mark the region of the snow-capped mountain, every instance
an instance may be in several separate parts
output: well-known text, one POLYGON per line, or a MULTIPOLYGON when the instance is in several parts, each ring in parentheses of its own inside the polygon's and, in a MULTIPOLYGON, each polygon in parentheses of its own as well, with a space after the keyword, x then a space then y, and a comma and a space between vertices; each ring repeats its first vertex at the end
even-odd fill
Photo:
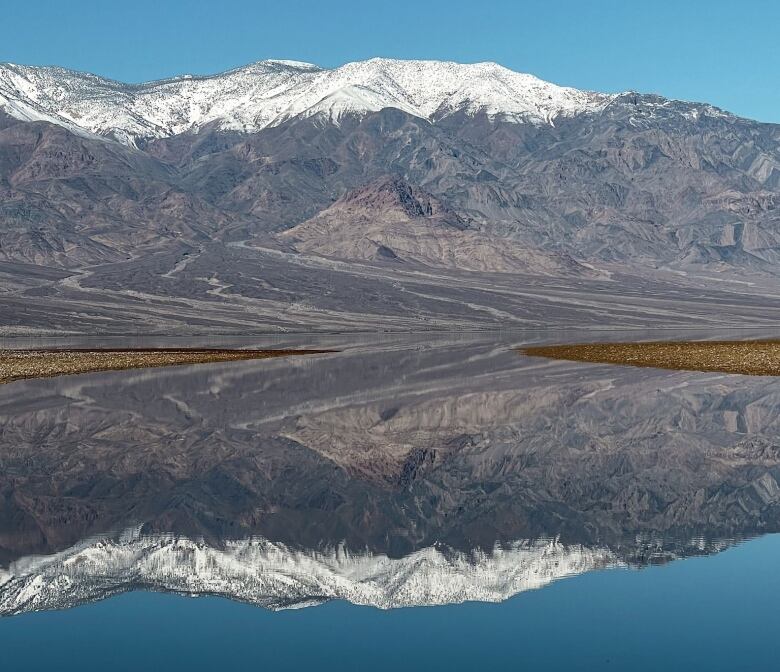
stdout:
POLYGON ((718 324, 723 307, 742 311, 735 324, 772 322, 765 297, 774 297, 780 258, 780 126, 737 117, 707 104, 671 100, 652 94, 605 95, 562 88, 490 63, 475 64, 375 59, 328 69, 298 62, 266 61, 211 77, 182 77, 134 86, 58 68, 0 65, 0 262, 14 263, 13 274, 32 273, 2 294, 5 327, 134 331, 138 322, 177 332, 183 324, 214 320, 215 328, 293 329, 518 327, 602 323, 605 312, 590 299, 603 295, 610 278, 628 274, 638 295, 679 301, 679 310, 639 310, 636 299, 624 300, 626 282, 608 304, 636 314, 641 324, 703 318, 687 304, 700 287, 712 288, 718 324), (454 214, 447 221, 388 207, 375 186, 400 182, 454 214), (555 277, 571 283, 564 296, 540 300, 538 279, 555 277), (87 269, 87 277, 43 280, 50 268, 87 269), (142 295, 171 309, 135 314, 142 295), (97 289, 109 291, 120 307, 97 306, 97 289), (462 273, 491 275, 460 287, 462 273), (39 312, 29 310, 31 285, 39 312), (45 275, 18 263, 47 267, 45 275), (293 267, 310 257, 305 274, 293 267), (724 289, 739 295, 723 300, 724 289))
POLYGON ((596 569, 623 565, 610 550, 563 545, 557 540, 524 541, 487 553, 478 550, 468 554, 445 547, 428 547, 397 560, 384 555, 350 552, 340 547, 324 552, 298 550, 260 538, 228 542, 221 548, 181 537, 143 536, 132 530, 118 537, 89 540, 54 556, 22 558, 6 570, 0 569, 0 615, 69 607, 140 587, 192 595, 218 595, 272 609, 305 607, 336 599, 383 608, 448 604, 475 601, 498 602, 524 591, 540 588, 558 579, 596 569))
POLYGON ((268 60, 209 77, 184 76, 132 86, 93 75, 59 68, 0 64, 0 108, 21 120, 42 120, 133 144, 137 138, 158 138, 194 131, 214 122, 220 129, 254 132, 298 116, 323 115, 336 123, 346 114, 362 114, 395 107, 417 117, 434 120, 461 111, 536 123, 552 123, 556 117, 575 114, 604 107, 614 96, 561 87, 492 63, 462 64, 434 61, 408 61, 377 58, 327 69, 300 62, 268 60))

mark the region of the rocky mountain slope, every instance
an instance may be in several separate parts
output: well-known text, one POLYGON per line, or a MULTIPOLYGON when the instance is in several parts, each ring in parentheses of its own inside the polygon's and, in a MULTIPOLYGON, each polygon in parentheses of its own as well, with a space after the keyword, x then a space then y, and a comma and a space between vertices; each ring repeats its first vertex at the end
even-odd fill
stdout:
POLYGON ((298 252, 348 260, 356 260, 412 262, 421 265, 475 271, 507 273, 515 272, 554 275, 595 275, 591 270, 564 256, 527 247, 509 238, 490 237, 469 229, 466 222, 428 194, 397 177, 378 179, 352 191, 310 219, 282 233, 280 238, 291 243, 298 252))
POLYGON ((780 256, 780 126, 739 118, 711 106, 631 93, 603 95, 562 88, 497 66, 375 59, 330 70, 300 63, 264 62, 212 77, 184 77, 134 86, 55 68, 0 65, 0 264, 4 263, 3 328, 6 333, 46 329, 127 331, 126 319, 146 331, 387 328, 387 319, 398 328, 513 326, 556 324, 681 324, 725 314, 735 323, 777 321, 777 266, 780 256), (634 294, 629 307, 588 306, 594 296, 634 294), (454 288, 462 282, 468 287, 468 299, 454 288))

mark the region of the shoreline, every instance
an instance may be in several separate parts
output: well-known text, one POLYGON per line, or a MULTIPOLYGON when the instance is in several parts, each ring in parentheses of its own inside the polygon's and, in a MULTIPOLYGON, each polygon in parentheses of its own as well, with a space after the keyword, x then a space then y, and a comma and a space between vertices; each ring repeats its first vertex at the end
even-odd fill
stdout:
POLYGON ((758 376, 780 376, 780 340, 758 340, 754 341, 687 341, 600 343, 523 347, 517 350, 526 356, 587 363, 608 364, 683 371, 714 372, 758 376))
POLYGON ((217 348, 126 348, 122 349, 82 348, 39 348, 19 350, 0 349, 0 385, 20 380, 99 372, 225 362, 257 360, 284 357, 334 353, 334 350, 292 349, 274 349, 248 350, 217 348))

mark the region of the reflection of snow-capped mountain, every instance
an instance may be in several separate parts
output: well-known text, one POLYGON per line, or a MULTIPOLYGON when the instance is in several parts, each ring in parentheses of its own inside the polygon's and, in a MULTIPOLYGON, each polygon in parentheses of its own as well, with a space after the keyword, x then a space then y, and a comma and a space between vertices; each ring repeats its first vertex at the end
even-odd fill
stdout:
POLYGON ((520 542, 488 552, 478 551, 466 553, 445 547, 428 547, 401 558, 349 552, 342 547, 323 552, 298 550, 260 538, 227 542, 223 548, 214 548, 201 541, 128 533, 119 537, 93 539, 53 556, 22 558, 0 573, 0 615, 70 607, 138 587, 194 595, 217 595, 273 609, 304 607, 335 599, 382 608, 447 604, 474 601, 498 602, 524 591, 540 588, 558 579, 622 563, 608 550, 563 545, 556 540, 520 542))
POLYGON ((102 135, 112 135, 131 144, 136 137, 162 137, 195 130, 213 122, 223 129, 253 132, 296 116, 323 115, 336 123, 343 114, 360 114, 392 107, 422 118, 438 118, 460 111, 534 122, 548 122, 561 115, 570 115, 598 108, 610 101, 612 97, 549 84, 531 75, 514 72, 494 63, 464 64, 433 61, 404 61, 379 58, 347 64, 335 69, 323 69, 311 64, 286 61, 264 61, 209 77, 184 76, 138 85, 129 85, 88 74, 57 68, 0 64, 0 108, 23 120, 44 120, 102 135))

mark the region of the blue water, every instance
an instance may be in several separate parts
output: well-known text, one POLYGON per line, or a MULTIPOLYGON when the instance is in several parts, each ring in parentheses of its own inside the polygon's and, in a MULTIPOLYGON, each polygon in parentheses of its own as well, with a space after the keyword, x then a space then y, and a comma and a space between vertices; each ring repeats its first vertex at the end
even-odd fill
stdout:
POLYGON ((38 613, 0 619, 0 669, 5 670, 271 670, 468 670, 475 669, 548 670, 740 670, 770 670, 780 668, 780 571, 780 534, 757 539, 710 557, 696 558, 641 570, 605 570, 562 581, 540 590, 522 594, 502 604, 478 604, 385 611, 342 603, 278 613, 214 598, 195 599, 151 593, 133 593, 63 612, 38 613))

